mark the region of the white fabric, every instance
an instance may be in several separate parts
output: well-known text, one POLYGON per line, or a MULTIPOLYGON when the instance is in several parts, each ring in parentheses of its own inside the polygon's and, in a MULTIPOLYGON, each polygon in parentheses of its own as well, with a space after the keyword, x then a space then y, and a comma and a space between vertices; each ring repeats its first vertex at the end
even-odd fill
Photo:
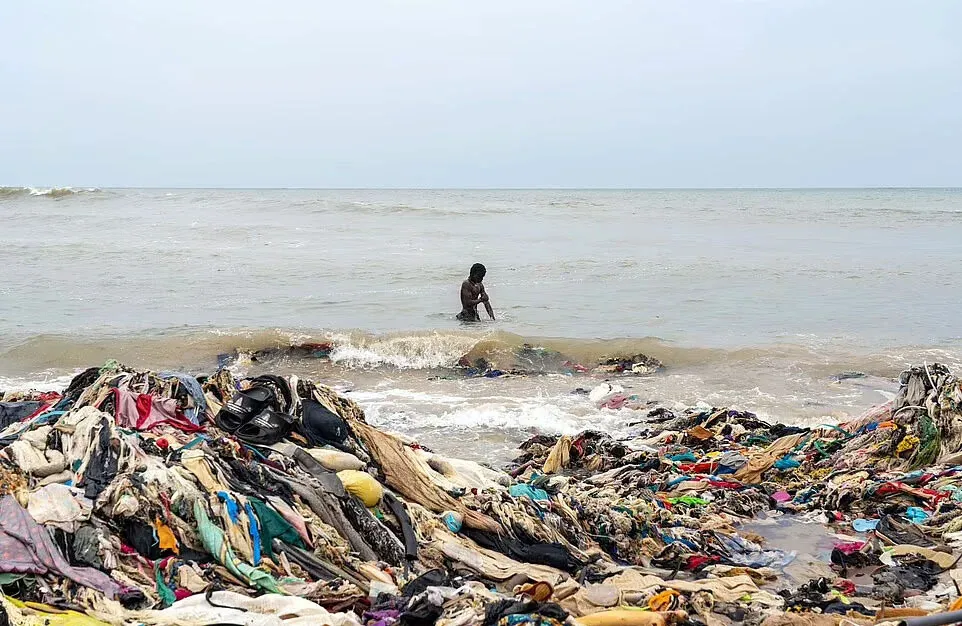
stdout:
POLYGON ((315 603, 303 598, 273 594, 266 594, 255 598, 229 591, 217 591, 210 596, 213 603, 238 608, 222 608, 211 606, 202 593, 174 603, 171 607, 160 611, 145 612, 137 616, 149 623, 221 623, 253 626, 361 626, 354 613, 331 613, 315 603))
POLYGON ((59 484, 52 484, 30 493, 27 508, 28 513, 40 524, 53 526, 70 533, 74 533, 81 523, 90 519, 92 503, 85 498, 77 496, 72 488, 59 484))

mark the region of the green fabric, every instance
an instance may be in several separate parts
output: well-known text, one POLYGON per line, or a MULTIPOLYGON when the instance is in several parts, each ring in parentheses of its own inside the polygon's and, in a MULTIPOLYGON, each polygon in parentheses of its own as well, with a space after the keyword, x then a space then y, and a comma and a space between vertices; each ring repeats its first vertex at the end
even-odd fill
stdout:
POLYGON ((921 441, 912 458, 910 468, 914 469, 926 467, 935 463, 940 453, 941 447, 941 438, 939 430, 931 418, 926 414, 920 416, 917 423, 916 434, 921 441))
POLYGON ((268 573, 257 569, 237 558, 226 539, 223 531, 212 523, 203 504, 199 499, 194 501, 194 516, 198 526, 198 533, 206 550, 227 568, 232 574, 268 591, 275 593, 282 593, 275 579, 268 573))
POLYGON ((173 591, 168 587, 163 578, 161 569, 155 564, 155 575, 156 589, 164 607, 169 607, 176 601, 176 597, 173 591))
POLYGON ((685 504, 691 506, 703 506, 709 504, 708 501, 697 497, 689 496, 680 496, 682 497, 670 498, 669 501, 670 503, 675 504, 685 504))
POLYGON ((7 573, 0 573, 0 585, 8 585, 16 582, 27 576, 27 574, 7 573))
POLYGON ((264 502, 250 496, 249 500, 260 523, 260 533, 262 553, 273 559, 272 540, 278 538, 290 545, 305 549, 307 548, 296 529, 291 525, 278 513, 264 502))

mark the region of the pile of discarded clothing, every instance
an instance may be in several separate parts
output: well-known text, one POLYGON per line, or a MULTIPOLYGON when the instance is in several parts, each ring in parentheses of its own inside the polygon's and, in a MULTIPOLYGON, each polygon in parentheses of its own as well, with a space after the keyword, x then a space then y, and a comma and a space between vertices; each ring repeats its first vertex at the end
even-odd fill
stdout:
MULTIPOLYGON (((518 460, 503 471, 433 453, 367 423, 357 404, 316 382, 267 374, 237 379, 227 368, 208 376, 133 370, 113 362, 79 373, 62 393, 0 393, 0 618, 16 624, 322 624, 334 626, 455 626, 695 624, 865 622, 960 609, 956 550, 962 546, 962 466, 962 385, 941 365, 907 371, 896 400, 850 423, 809 429, 769 423, 750 413, 726 409, 692 409, 679 413, 635 399, 608 406, 623 409, 634 433, 621 441, 594 430, 575 436, 540 435, 524 443, 518 460), (785 573, 796 554, 767 546, 765 538, 744 528, 751 520, 775 517, 825 524, 837 540, 820 575, 797 581, 785 573)), ((589 395, 604 405, 623 392, 608 384, 589 395)))

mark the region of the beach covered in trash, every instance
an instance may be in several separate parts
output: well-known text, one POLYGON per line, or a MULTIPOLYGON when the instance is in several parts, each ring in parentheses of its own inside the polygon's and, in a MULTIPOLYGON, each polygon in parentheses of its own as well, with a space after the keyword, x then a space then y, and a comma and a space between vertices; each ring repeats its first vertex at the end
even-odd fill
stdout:
MULTIPOLYGON (((895 398, 850 421, 810 427, 779 424, 733 407, 669 408, 638 399, 618 385, 618 378, 584 390, 589 402, 618 412, 626 426, 616 437, 597 429, 564 436, 539 434, 524 442, 511 464, 494 466, 438 455, 415 441, 370 425, 358 404, 328 387, 281 371, 242 378, 225 368, 209 376, 135 370, 112 361, 78 374, 62 391, 4 393, 0 405, 0 584, 3 614, 10 624, 325 624, 333 626, 514 626, 688 624, 850 624, 949 619, 962 607, 958 582, 962 575, 962 381, 938 363, 904 371, 895 398)), ((656 364, 635 359, 610 373, 650 372, 656 364)))

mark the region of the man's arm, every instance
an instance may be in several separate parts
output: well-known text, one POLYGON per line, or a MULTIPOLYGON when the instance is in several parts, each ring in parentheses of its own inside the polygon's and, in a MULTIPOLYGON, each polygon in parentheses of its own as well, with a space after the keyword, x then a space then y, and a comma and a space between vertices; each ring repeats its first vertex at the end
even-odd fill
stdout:
POLYGON ((493 309, 489 301, 489 298, 485 291, 482 285, 479 295, 479 297, 483 303, 487 313, 492 320, 496 319, 493 309))

